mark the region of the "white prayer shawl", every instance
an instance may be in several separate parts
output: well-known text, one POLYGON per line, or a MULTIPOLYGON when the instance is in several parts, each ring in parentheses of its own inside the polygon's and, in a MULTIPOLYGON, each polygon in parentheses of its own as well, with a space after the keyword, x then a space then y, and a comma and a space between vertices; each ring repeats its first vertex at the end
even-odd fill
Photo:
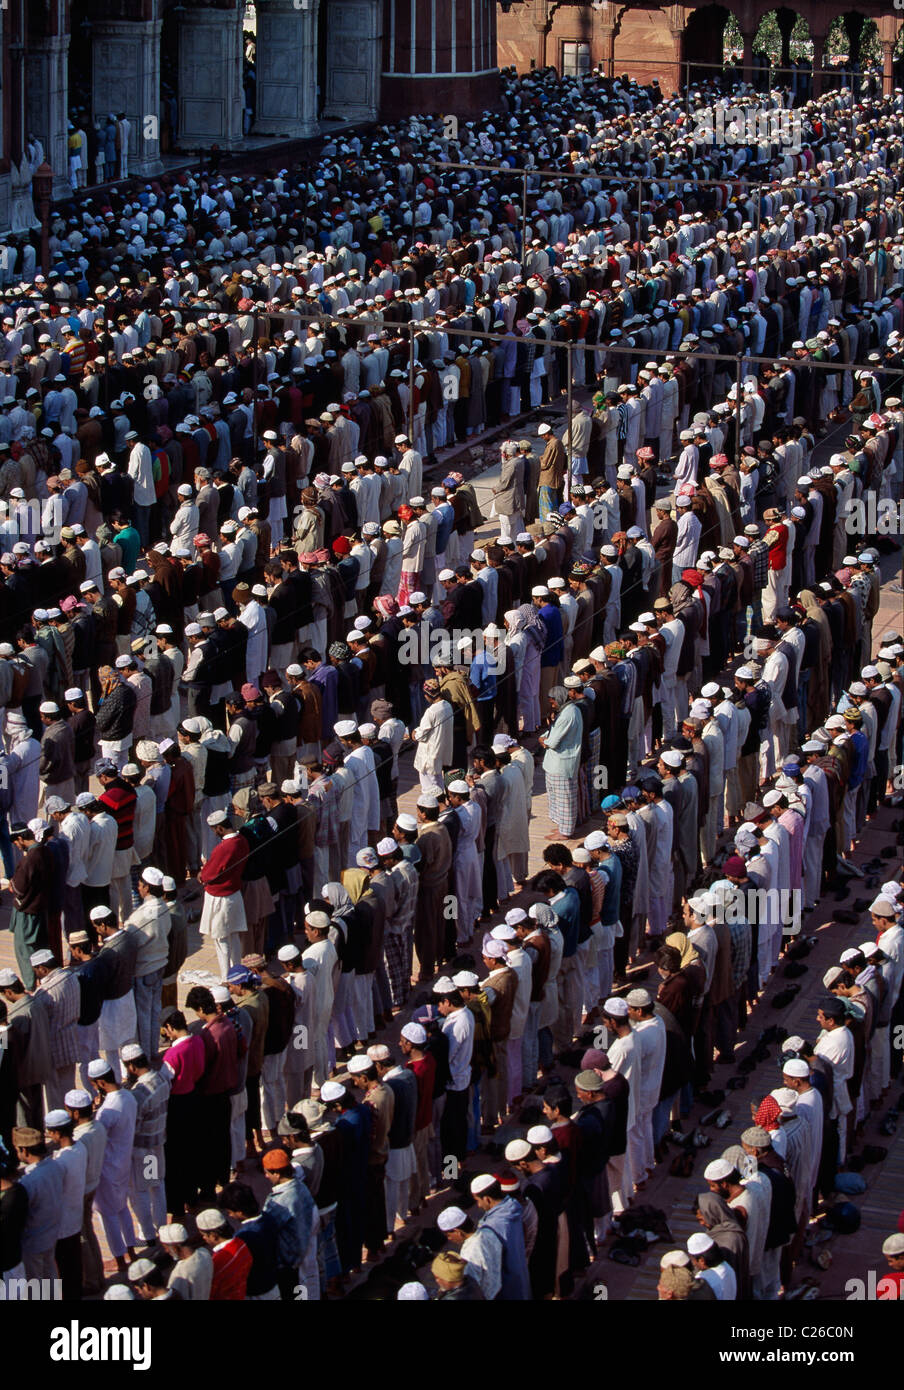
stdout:
POLYGON ((446 700, 439 700, 428 705, 413 735, 417 748, 414 760, 414 771, 439 774, 445 766, 451 765, 453 750, 453 724, 452 709, 446 700))
POLYGON ((815 1054, 824 1058, 832 1064, 834 1085, 833 1102, 831 1117, 838 1118, 847 1115, 852 1108, 852 1102, 848 1091, 847 1082, 852 1077, 854 1068, 854 1040, 850 1031, 845 1025, 829 1030, 822 1030, 814 1048, 815 1054))
POLYGON ((629 1109, 627 1125, 628 1129, 632 1128, 641 1112, 639 1101, 643 1086, 641 1054, 633 1033, 619 1037, 613 1035, 606 1048, 609 1058, 610 1066, 626 1080, 629 1086, 629 1109))

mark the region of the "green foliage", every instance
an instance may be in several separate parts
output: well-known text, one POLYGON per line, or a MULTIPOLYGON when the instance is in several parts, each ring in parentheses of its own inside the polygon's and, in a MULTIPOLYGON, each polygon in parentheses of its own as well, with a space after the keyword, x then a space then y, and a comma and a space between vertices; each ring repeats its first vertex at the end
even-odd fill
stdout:
MULTIPOLYGON (((777 11, 773 10, 766 14, 760 22, 753 45, 754 52, 766 52, 774 66, 780 65, 782 48, 781 35, 777 20, 777 11)), ((875 20, 867 19, 862 27, 859 58, 862 65, 882 64, 881 46, 875 20)), ((849 44, 848 33, 842 17, 838 16, 832 21, 825 45, 825 59, 838 59, 848 56, 849 44)), ((802 16, 798 16, 791 34, 790 55, 794 62, 803 58, 812 59, 813 47, 807 22, 802 16)), ((725 61, 729 60, 732 53, 742 53, 743 40, 739 23, 735 15, 728 15, 723 37, 723 53, 725 61)), ((904 41, 904 29, 898 39, 904 41)), ((899 42, 899 47, 904 47, 904 42, 899 42)))

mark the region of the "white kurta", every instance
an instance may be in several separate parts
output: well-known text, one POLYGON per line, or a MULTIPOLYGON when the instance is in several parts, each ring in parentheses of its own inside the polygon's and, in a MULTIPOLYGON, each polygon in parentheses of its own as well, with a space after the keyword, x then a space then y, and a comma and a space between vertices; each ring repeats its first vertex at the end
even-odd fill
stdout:
POLYGON ((451 706, 443 699, 429 704, 413 734, 417 747, 414 760, 414 771, 439 774, 444 767, 451 764, 453 749, 453 722, 451 706))
POLYGON ((362 746, 351 751, 346 757, 344 765, 352 773, 355 780, 355 793, 351 811, 349 852, 352 857, 368 844, 368 833, 378 830, 380 821, 379 796, 373 750, 366 746, 362 746))
POLYGON ((237 620, 248 629, 249 637, 246 652, 246 676, 249 683, 256 685, 259 677, 267 667, 268 629, 264 610, 256 600, 252 600, 242 608, 237 620))

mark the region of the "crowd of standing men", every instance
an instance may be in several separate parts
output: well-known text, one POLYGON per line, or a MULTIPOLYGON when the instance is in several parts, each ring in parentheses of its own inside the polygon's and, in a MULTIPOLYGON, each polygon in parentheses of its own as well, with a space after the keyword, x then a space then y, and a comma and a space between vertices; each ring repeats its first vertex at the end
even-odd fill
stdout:
MULTIPOLYGON (((861 830, 895 791, 904 733, 903 634, 875 633, 886 525, 902 486, 901 97, 871 99, 853 115, 848 92, 805 105, 802 150, 698 146, 681 102, 623 80, 562 81, 547 73, 506 80, 506 114, 467 124, 453 146, 425 119, 326 145, 316 166, 262 177, 177 177, 59 209, 46 279, 26 241, 5 247, 0 330, 0 851, 17 967, 0 969, 0 1196, 4 1280, 59 1278, 63 1296, 108 1298, 297 1299, 339 1295, 440 1189, 457 1189, 431 1226, 437 1258, 400 1298, 567 1297, 621 1223, 737 1039, 809 908, 862 872, 852 858, 861 830), (437 451, 517 418, 482 501, 462 472, 438 467, 437 451), (515 179, 454 169, 486 149, 563 170, 531 181, 527 228, 520 226, 515 179), (503 1123, 521 1130, 489 1172, 463 1173, 503 1123), (552 827, 539 864, 531 861, 530 822, 540 784, 552 827), (575 404, 562 429, 522 421, 562 399, 570 378, 575 404), (199 972, 188 951, 193 920, 211 950, 199 972), (638 962, 651 967, 647 988, 627 978, 638 962)), ((781 1076, 735 1144, 706 1168, 697 1236, 665 1259, 661 1298, 776 1298, 790 1286, 816 1202, 829 1196, 871 1110, 881 1108, 901 1059, 889 1042, 902 1014, 904 897, 893 866, 833 969, 809 1035, 784 1039, 781 1076)))

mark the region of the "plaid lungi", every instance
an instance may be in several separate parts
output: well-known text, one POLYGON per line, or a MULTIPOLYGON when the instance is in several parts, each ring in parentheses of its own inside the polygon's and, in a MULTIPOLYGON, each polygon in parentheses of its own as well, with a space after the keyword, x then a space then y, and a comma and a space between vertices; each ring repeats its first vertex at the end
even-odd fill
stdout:
POLYGON ((550 773, 546 773, 546 787, 550 819, 564 837, 569 837, 574 833, 578 816, 579 795, 578 790, 579 778, 550 773))
POLYGON ((539 519, 542 521, 548 519, 557 509, 559 504, 557 490, 546 486, 539 487, 539 519))
POLYGON ((385 963, 393 1007, 403 1007, 409 993, 412 961, 412 936, 410 930, 397 933, 385 933, 383 945, 385 963))

